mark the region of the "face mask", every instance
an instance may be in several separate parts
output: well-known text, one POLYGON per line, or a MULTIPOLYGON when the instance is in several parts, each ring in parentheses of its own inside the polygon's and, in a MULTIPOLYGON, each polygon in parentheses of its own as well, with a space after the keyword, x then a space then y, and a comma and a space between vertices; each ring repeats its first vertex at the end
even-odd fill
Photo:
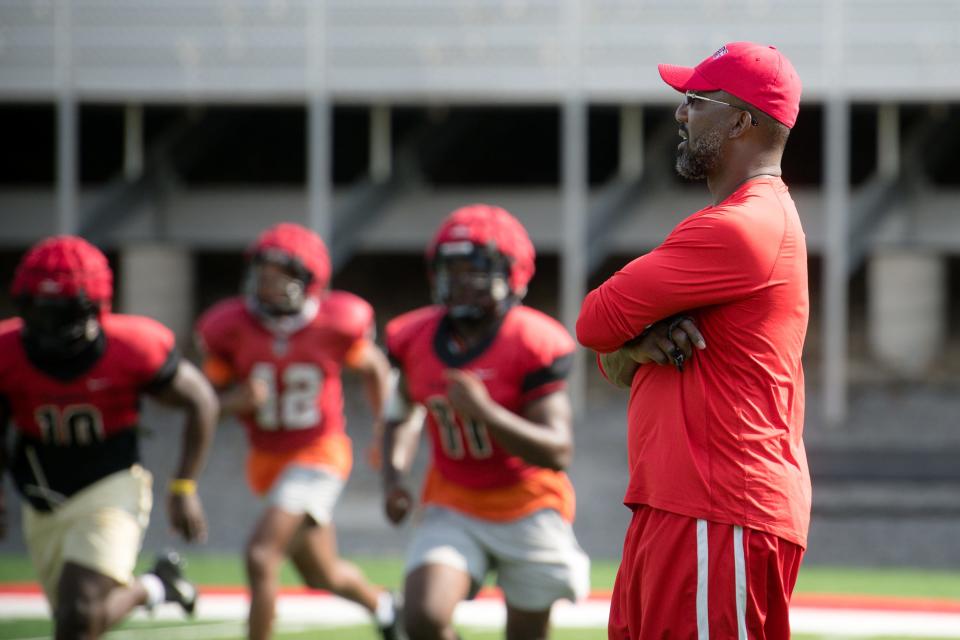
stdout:
POLYGON ((51 357, 69 358, 81 352, 95 341, 100 332, 97 306, 79 299, 29 298, 22 305, 20 314, 24 322, 23 337, 39 352, 51 357))

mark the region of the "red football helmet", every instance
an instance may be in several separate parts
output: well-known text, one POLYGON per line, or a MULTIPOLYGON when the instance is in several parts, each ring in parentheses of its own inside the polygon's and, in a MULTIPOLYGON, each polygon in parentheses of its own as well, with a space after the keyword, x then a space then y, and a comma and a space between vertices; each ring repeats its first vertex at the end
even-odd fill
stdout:
POLYGON ((113 275, 106 258, 100 250, 80 237, 61 235, 43 240, 28 251, 18 265, 11 288, 12 297, 82 298, 103 308, 109 308, 113 292, 113 275))
MULTIPOLYGON (((247 256, 252 265, 255 279, 259 268, 267 264, 279 266, 291 279, 285 287, 282 283, 276 286, 283 290, 277 300, 271 301, 261 300, 266 312, 284 314, 297 312, 302 306, 303 294, 318 295, 327 287, 331 274, 331 266, 327 250, 320 236, 308 228, 292 223, 280 223, 264 231, 248 249, 247 256), (301 292, 295 291, 299 284, 301 292)), ((251 287, 256 290, 258 283, 252 282, 251 287)))
POLYGON ((534 271, 535 250, 523 225, 503 208, 482 204, 475 204, 455 210, 444 220, 427 249, 426 255, 430 268, 436 299, 464 317, 478 317, 485 313, 480 307, 487 306, 480 301, 468 303, 469 293, 458 294, 453 291, 448 265, 455 259, 470 261, 469 271, 479 273, 488 272, 489 278, 460 278, 466 289, 472 288, 474 292, 503 307, 523 298, 534 271))
POLYGON ((512 293, 519 297, 525 295, 527 286, 535 271, 535 250, 523 225, 505 209, 495 206, 483 204, 475 204, 460 208, 454 211, 444 220, 427 249, 426 256, 429 263, 435 261, 440 245, 468 242, 482 248, 492 249, 505 257, 509 262, 509 283, 512 293))
POLYGON ((17 267, 11 289, 24 322, 24 338, 28 346, 47 357, 62 358, 80 353, 100 335, 98 315, 109 310, 113 289, 113 277, 106 258, 100 250, 81 238, 73 236, 56 236, 42 241, 29 250, 17 267))

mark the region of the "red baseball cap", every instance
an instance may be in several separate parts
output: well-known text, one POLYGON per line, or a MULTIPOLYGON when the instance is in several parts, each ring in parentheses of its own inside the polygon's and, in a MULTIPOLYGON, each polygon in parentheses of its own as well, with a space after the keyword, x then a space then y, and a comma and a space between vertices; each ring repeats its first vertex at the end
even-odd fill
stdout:
POLYGON ((776 47, 748 42, 733 42, 725 45, 693 68, 666 64, 657 65, 659 72, 664 81, 678 91, 724 91, 755 107, 790 128, 794 126, 797 118, 802 87, 798 74, 789 60, 776 47))

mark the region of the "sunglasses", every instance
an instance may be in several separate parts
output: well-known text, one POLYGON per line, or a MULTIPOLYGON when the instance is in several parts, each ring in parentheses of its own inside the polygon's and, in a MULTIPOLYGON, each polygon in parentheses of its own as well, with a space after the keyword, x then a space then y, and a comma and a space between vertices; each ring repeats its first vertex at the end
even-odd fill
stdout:
POLYGON ((700 95, 693 91, 687 91, 685 94, 685 98, 684 105, 688 107, 692 106, 694 100, 699 100, 722 105, 747 112, 751 118, 751 126, 758 126, 759 123, 753 114, 748 109, 731 104, 730 103, 717 100, 700 95))

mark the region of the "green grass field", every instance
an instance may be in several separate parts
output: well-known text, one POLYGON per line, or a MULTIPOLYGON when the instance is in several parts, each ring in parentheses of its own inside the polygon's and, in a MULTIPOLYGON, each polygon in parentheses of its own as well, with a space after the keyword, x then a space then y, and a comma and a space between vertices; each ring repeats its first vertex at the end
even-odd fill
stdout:
MULTIPOLYGON (((960 599, 960 574, 945 572, 806 567, 801 572, 797 588, 797 593, 818 593, 960 599)), ((243 629, 242 623, 208 621, 188 623, 164 622, 151 623, 137 622, 127 623, 108 636, 115 640, 156 640, 172 638, 189 638, 200 640, 219 638, 242 638, 243 629)), ((243 568, 239 556, 198 555, 189 557, 189 573, 191 578, 202 584, 219 585, 243 585, 243 568)), ((285 626, 274 636, 280 640, 300 640, 323 638, 333 640, 375 640, 378 636, 371 627, 366 626, 333 628, 285 626)), ((401 561, 391 558, 353 558, 373 581, 392 587, 398 586, 401 573, 401 561)), ((0 620, 0 640, 43 638, 50 637, 51 624, 45 620, 0 620)), ((33 574, 29 563, 23 556, 0 556, 0 583, 33 581, 33 574)), ((612 587, 617 565, 610 562, 594 561, 592 583, 595 589, 608 589, 612 587)), ((606 638, 605 629, 557 629, 552 636, 555 640, 601 640, 606 638)), ((502 633, 467 628, 461 630, 465 640, 489 640, 502 637, 502 633)), ((283 584, 292 586, 300 584, 289 565, 282 574, 283 584)), ((823 636, 798 636, 796 640, 827 640, 823 636)), ((829 640, 837 640, 843 636, 831 635, 829 640)), ((150 563, 146 558, 141 569, 150 563)), ((960 639, 960 630, 955 638, 960 639)))

